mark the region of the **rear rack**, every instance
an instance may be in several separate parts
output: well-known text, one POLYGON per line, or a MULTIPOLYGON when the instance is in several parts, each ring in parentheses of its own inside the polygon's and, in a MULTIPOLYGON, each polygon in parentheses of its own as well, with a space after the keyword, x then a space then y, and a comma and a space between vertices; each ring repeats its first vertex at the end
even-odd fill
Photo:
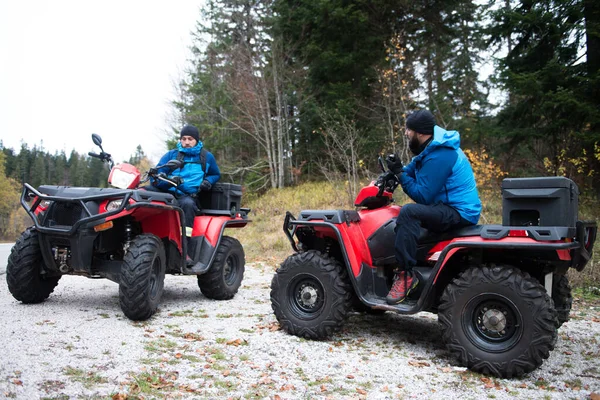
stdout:
POLYGON ((538 241, 559 241, 565 238, 574 238, 576 233, 576 228, 570 227, 548 226, 515 226, 493 225, 481 225, 482 229, 480 235, 483 239, 493 239, 497 240, 511 235, 511 232, 519 231, 524 232, 524 235, 538 241))

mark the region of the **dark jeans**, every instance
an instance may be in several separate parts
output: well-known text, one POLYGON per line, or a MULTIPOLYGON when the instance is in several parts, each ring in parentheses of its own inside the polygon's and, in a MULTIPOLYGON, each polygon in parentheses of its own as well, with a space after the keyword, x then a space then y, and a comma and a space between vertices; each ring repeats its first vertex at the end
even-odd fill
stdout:
POLYGON ((421 231, 421 227, 434 232, 439 233, 473 224, 463 219, 457 211, 451 207, 441 203, 433 205, 409 204, 402 206, 400 213, 396 221, 395 257, 400 265, 400 269, 411 272, 414 265, 416 265, 417 248, 417 244, 421 231))
MULTIPOLYGON (((196 204, 195 198, 185 195, 181 195, 179 196, 175 195, 178 201, 180 208, 184 211, 185 225, 188 227, 193 227, 194 220, 196 211, 198 211, 198 208, 196 204)), ((150 191, 157 192, 165 192, 151 185, 147 185, 140 188, 150 191)))

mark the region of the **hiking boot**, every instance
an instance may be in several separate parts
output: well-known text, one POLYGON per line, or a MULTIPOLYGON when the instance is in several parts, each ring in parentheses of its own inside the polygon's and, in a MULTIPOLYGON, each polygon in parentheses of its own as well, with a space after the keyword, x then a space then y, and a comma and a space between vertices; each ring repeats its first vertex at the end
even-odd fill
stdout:
POLYGON ((386 298, 387 303, 391 305, 399 304, 404 301, 409 294, 416 288, 419 282, 418 278, 416 276, 412 276, 412 274, 407 274, 404 270, 395 274, 394 281, 390 290, 386 298))

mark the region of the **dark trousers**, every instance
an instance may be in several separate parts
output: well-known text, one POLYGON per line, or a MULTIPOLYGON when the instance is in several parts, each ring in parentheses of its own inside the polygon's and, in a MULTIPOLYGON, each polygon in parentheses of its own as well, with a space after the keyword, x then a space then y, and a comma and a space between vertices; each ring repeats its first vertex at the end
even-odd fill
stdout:
POLYGON ((421 227, 434 232, 439 233, 473 224, 463 219, 457 211, 451 207, 441 203, 433 205, 409 204, 402 206, 400 213, 396 221, 395 257, 400 265, 400 269, 405 271, 412 272, 412 267, 416 264, 417 248, 417 244, 421 231, 421 227))
MULTIPOLYGON (((198 211, 198 208, 196 204, 195 198, 185 195, 181 195, 179 196, 175 195, 180 207, 184 211, 185 225, 188 227, 193 227, 194 220, 196 211, 198 211)), ((157 192, 165 192, 151 185, 147 185, 140 188, 150 191, 157 192)))

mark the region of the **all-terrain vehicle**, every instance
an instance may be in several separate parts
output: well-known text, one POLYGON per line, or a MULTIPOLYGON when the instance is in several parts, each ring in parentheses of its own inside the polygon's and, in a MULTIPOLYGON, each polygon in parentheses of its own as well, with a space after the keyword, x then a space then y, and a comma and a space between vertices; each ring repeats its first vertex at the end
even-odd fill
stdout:
MULTIPOLYGON (((147 173, 144 180, 140 182, 141 174, 134 166, 125 163, 114 166, 111 155, 103 151, 100 136, 93 134, 92 139, 102 152, 88 154, 109 163, 111 170, 108 181, 115 188, 97 188, 42 185, 36 189, 25 182, 20 202, 33 220, 34 225, 26 230, 13 247, 7 263, 7 281, 9 290, 14 298, 24 303, 38 303, 47 299, 63 275, 81 275, 91 278, 106 278, 119 284, 119 300, 123 313, 132 320, 145 320, 152 316, 157 309, 163 291, 165 273, 197 275, 199 288, 206 297, 220 300, 231 299, 240 288, 245 266, 245 255, 240 242, 233 237, 223 236, 224 228, 243 228, 249 221, 247 208, 241 208, 241 186, 227 183, 218 183, 198 201, 202 207, 195 217, 191 239, 185 237, 184 215, 175 197, 168 193, 148 191, 137 187, 149 179, 149 174, 177 186, 181 180, 152 172, 147 173), (186 262, 186 254, 192 258, 194 263, 186 262)), ((164 165, 174 170, 182 166, 182 161, 174 160, 164 165)))
POLYGON ((408 299, 397 305, 388 305, 385 298, 391 286, 396 265, 394 254, 395 224, 401 207, 393 204, 392 193, 396 184, 384 172, 378 180, 360 191, 355 201, 356 210, 304 210, 297 218, 288 212, 282 227, 296 253, 287 258, 276 271, 271 284, 271 302, 274 313, 283 330, 291 334, 312 339, 324 339, 340 328, 353 308, 373 313, 393 312, 409 314, 425 311, 437 313, 447 348, 460 364, 474 371, 501 377, 516 377, 538 368, 554 347, 559 326, 569 319, 572 297, 566 273, 571 268, 581 271, 589 261, 597 232, 596 222, 578 221, 578 186, 568 178, 554 177, 505 179, 502 184, 503 206, 502 225, 477 225, 439 234, 423 230, 418 244, 418 265, 414 269, 421 283, 408 299))

